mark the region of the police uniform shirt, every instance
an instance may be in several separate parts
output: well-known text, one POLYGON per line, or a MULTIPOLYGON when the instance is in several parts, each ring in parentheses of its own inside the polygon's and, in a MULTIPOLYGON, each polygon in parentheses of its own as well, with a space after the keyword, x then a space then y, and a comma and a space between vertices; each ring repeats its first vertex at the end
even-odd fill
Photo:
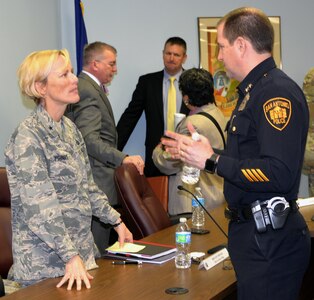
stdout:
POLYGON ((277 196, 284 196, 288 201, 297 199, 306 139, 309 123, 309 113, 304 95, 300 87, 275 65, 273 58, 268 58, 253 69, 241 83, 238 87, 239 97, 236 107, 229 121, 226 155, 221 155, 217 168, 217 173, 224 178, 224 191, 226 199, 230 207, 238 207, 249 204, 257 200, 265 200, 277 196))

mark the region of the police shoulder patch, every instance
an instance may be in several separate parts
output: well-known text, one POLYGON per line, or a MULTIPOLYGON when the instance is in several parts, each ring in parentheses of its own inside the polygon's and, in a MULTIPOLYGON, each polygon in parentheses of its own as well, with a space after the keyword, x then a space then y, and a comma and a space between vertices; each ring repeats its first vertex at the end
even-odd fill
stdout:
POLYGON ((270 99, 264 103, 263 108, 265 116, 270 125, 274 127, 276 129, 282 131, 289 123, 292 111, 291 103, 290 100, 283 98, 277 97, 279 98, 274 98, 270 99))

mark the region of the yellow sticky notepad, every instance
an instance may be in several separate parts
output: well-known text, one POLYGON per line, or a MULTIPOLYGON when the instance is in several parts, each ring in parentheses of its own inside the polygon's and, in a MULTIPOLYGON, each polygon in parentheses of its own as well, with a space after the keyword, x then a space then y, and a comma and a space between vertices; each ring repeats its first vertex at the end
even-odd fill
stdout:
POLYGON ((124 243, 124 245, 121 249, 119 243, 120 242, 116 242, 116 243, 106 249, 108 251, 122 253, 136 253, 140 251, 145 248, 145 246, 131 243, 124 243))

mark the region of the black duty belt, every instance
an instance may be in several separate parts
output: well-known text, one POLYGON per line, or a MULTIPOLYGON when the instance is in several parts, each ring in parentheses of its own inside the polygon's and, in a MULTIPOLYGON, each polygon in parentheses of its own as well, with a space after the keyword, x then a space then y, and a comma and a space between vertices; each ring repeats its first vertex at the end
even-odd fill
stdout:
MULTIPOLYGON (((249 205, 239 208, 235 208, 229 207, 225 208, 225 212, 224 213, 226 218, 232 221, 240 222, 243 221, 247 221, 251 219, 253 219, 253 217, 251 205, 249 205)), ((298 211, 299 208, 297 203, 295 202, 297 201, 288 201, 291 209, 291 212, 295 212, 298 211)))

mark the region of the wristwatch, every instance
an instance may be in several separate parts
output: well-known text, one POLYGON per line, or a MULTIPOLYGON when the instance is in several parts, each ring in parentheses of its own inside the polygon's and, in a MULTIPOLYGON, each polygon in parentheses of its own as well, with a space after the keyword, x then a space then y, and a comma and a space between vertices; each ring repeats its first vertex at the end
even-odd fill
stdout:
POLYGON ((216 170, 218 161, 217 163, 218 154, 215 153, 214 152, 210 158, 206 160, 205 165, 205 171, 209 173, 214 174, 216 170))

